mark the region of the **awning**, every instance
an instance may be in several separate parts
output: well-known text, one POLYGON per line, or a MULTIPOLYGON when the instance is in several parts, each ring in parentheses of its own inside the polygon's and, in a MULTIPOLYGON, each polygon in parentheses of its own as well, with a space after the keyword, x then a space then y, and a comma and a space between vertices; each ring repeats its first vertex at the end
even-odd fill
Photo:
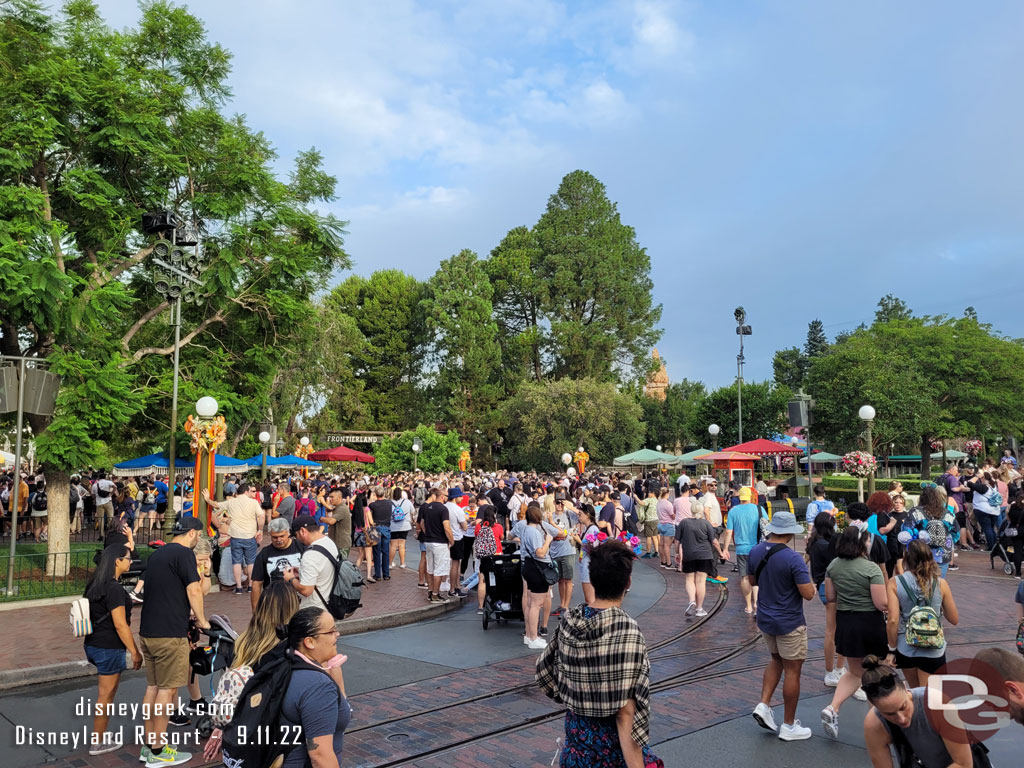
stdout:
POLYGON ((712 463, 715 461, 740 460, 759 461, 762 457, 754 455, 728 450, 710 453, 701 457, 701 463, 712 463))
POLYGON ((320 461, 341 462, 345 461, 365 463, 374 463, 376 459, 372 455, 344 446, 338 446, 333 448, 314 452, 310 454, 309 458, 316 461, 320 461))
POLYGON ((685 453, 678 457, 678 463, 686 465, 696 465, 700 463, 712 463, 709 461, 704 461, 703 457, 713 452, 708 449, 697 449, 692 451, 685 453))
MULTIPOLYGON (((830 463, 842 461, 843 456, 838 455, 826 452, 819 452, 811 455, 810 459, 811 463, 830 463)), ((808 460, 807 457, 800 458, 800 462, 806 464, 808 460)))
MULTIPOLYGON (((169 470, 169 460, 166 452, 162 452, 140 457, 115 464, 112 473, 117 476, 130 476, 145 475, 159 472, 163 473, 169 470)), ((247 461, 227 456, 215 455, 215 473, 220 474, 249 471, 250 466, 247 461)), ((195 456, 186 456, 175 459, 175 474, 188 475, 194 474, 195 456)))
POLYGON ((723 450, 756 455, 760 457, 790 456, 796 454, 802 454, 804 451, 802 449, 760 438, 729 447, 723 450))
POLYGON ((642 449, 632 453, 621 456, 613 460, 613 466, 645 466, 674 465, 679 463, 679 457, 672 454, 663 453, 650 449, 642 449))

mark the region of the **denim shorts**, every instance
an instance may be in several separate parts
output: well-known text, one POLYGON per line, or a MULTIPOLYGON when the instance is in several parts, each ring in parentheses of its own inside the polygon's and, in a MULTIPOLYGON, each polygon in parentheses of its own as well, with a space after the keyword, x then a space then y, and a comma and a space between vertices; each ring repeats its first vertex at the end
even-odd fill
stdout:
POLYGON ((239 564, 243 566, 252 565, 259 550, 259 546, 255 539, 242 539, 232 538, 230 543, 231 557, 232 564, 239 564))
POLYGON ((665 524, 659 524, 657 528, 659 535, 672 538, 675 534, 675 526, 670 523, 665 524))
POLYGON ((126 648, 106 649, 85 645, 86 659, 95 666, 99 675, 109 675, 118 674, 126 669, 126 648))

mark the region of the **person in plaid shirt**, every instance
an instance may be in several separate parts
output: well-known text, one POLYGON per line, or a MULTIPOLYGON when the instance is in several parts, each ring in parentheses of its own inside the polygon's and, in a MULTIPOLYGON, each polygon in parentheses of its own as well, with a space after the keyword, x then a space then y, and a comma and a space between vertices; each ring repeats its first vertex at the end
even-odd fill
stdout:
POLYGON ((537 662, 536 679, 544 693, 567 707, 565 722, 565 745, 561 752, 559 765, 563 768, 639 768, 664 765, 648 748, 650 712, 650 665, 644 638, 635 621, 622 610, 622 600, 629 587, 634 557, 632 550, 621 542, 610 540, 596 547, 590 552, 590 577, 595 596, 593 604, 577 606, 567 614, 537 662))

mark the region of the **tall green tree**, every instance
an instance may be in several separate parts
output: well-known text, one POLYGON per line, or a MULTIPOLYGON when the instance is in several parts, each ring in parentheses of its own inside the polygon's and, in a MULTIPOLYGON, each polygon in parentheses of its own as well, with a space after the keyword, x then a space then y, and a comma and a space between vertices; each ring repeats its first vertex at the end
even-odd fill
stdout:
POLYGON ((804 355, 809 361, 828 353, 829 349, 829 344, 821 319, 815 319, 808 324, 807 336, 804 347, 804 355))
POLYGON ((875 316, 875 323, 882 323, 903 320, 909 320, 912 316, 912 312, 906 303, 901 299, 891 294, 887 294, 879 300, 875 316))
POLYGON ((0 9, 0 351, 47 359, 64 380, 56 415, 36 445, 50 484, 51 553, 67 550, 67 469, 88 465, 105 455, 104 443, 159 447, 169 427, 171 332, 166 320, 170 304, 153 290, 146 266, 152 250, 139 225, 142 213, 161 208, 176 210, 188 224, 205 224, 202 248, 208 264, 204 300, 184 312, 181 400, 184 408, 199 394, 214 394, 233 429, 269 407, 279 362, 275 347, 298 334, 313 314, 310 296, 335 270, 349 263, 342 248, 343 222, 316 213, 315 203, 333 199, 334 179, 323 172, 317 151, 302 152, 288 181, 274 177, 275 154, 266 137, 248 127, 241 117, 224 115, 230 55, 207 38, 202 23, 185 10, 163 2, 145 3, 138 27, 116 33, 104 25, 92 1, 72 0, 53 18, 33 0, 9 0, 0 9))
MULTIPOLYGON (((360 411, 369 415, 367 428, 386 430, 405 429, 414 426, 423 406, 421 380, 426 332, 425 317, 421 303, 425 295, 425 286, 419 280, 398 270, 378 270, 368 277, 351 276, 335 288, 323 301, 327 312, 352 317, 364 341, 352 350, 351 364, 355 377, 363 384, 360 399, 363 405, 360 411)), ((347 417, 340 412, 337 416, 344 421, 347 417)))
POLYGON ((501 399, 500 370, 502 364, 497 325, 493 318, 492 288, 483 264, 473 251, 464 250, 443 262, 428 283, 426 297, 422 303, 429 333, 433 341, 433 351, 436 368, 435 378, 447 424, 456 426, 463 439, 469 439, 471 433, 478 429, 490 439, 495 438, 498 425, 495 409, 501 399))
MULTIPOLYGON (((789 389, 772 382, 745 382, 742 391, 743 421, 743 441, 760 438, 769 438, 785 428, 787 416, 787 402, 791 393, 789 389)), ((697 413, 698 423, 703 425, 704 431, 712 423, 718 424, 721 429, 718 441, 720 449, 739 442, 738 417, 738 391, 735 383, 731 386, 719 388, 711 392, 701 402, 697 413)))
POLYGON ((547 335, 543 329, 543 306, 545 287, 538 275, 542 254, 534 231, 525 227, 518 227, 509 231, 487 260, 485 266, 493 291, 493 310, 502 349, 503 369, 509 381, 516 385, 525 376, 539 383, 545 375, 544 349, 547 335))
POLYGON ((463 441, 455 431, 440 433, 432 427, 421 424, 414 429, 405 431, 392 438, 386 437, 377 447, 374 454, 375 462, 372 466, 374 473, 392 473, 402 471, 412 471, 414 467, 423 472, 444 472, 456 469, 461 451, 468 449, 469 444, 463 441), (412 450, 414 437, 419 437, 422 443, 422 449, 417 456, 412 450))
POLYGON ((701 383, 684 379, 670 385, 666 391, 666 399, 662 401, 642 396, 643 419, 646 425, 646 446, 651 447, 661 444, 666 452, 670 452, 678 442, 683 449, 696 445, 703 446, 707 443, 707 425, 701 425, 697 417, 701 402, 706 396, 706 387, 701 383))
POLYGON ((612 459, 641 447, 644 436, 641 407, 633 397, 619 391, 613 383, 596 381, 592 379, 562 379, 538 384, 526 383, 503 405, 503 416, 507 426, 505 430, 505 458, 513 468, 551 470, 561 466, 560 457, 565 452, 571 453, 582 444, 595 464, 609 464, 612 459))
POLYGON ((808 365, 808 359, 797 346, 775 352, 773 359, 773 368, 774 380, 776 384, 795 391, 804 386, 808 365))
POLYGON ((545 290, 543 306, 550 333, 549 349, 555 377, 608 379, 641 377, 649 369, 649 351, 661 334, 656 328, 661 316, 661 306, 653 304, 649 254, 637 242, 634 228, 622 223, 616 205, 608 199, 604 185, 591 174, 578 170, 565 176, 534 229, 541 252, 537 275, 545 290))

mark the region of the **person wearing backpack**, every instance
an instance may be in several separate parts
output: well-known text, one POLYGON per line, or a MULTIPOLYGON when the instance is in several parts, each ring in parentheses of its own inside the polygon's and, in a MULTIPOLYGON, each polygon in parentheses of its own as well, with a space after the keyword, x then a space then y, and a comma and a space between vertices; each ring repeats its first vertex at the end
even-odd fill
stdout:
POLYGON ((84 649, 87 660, 96 667, 98 675, 98 689, 96 704, 100 706, 93 718, 93 732, 90 742, 89 755, 99 755, 119 749, 123 745, 107 732, 109 717, 106 713, 108 705, 112 704, 118 688, 121 672, 126 669, 126 651, 130 651, 135 671, 141 667, 143 658, 134 641, 130 627, 131 603, 118 579, 130 568, 132 556, 131 550, 123 545, 112 545, 105 548, 83 594, 89 603, 89 615, 92 632, 84 637, 84 649))
POLYGON ((396 552, 400 558, 397 567, 406 569, 406 543, 409 531, 412 530, 412 525, 414 514, 414 505, 405 495, 401 487, 396 486, 392 492, 392 510, 390 526, 391 536, 389 559, 393 568, 396 552))
POLYGON ((47 542, 48 500, 44 483, 40 482, 36 484, 34 492, 30 495, 29 504, 30 512, 32 520, 33 534, 36 543, 47 542))
MULTIPOLYGON (((495 508, 483 493, 478 498, 479 504, 474 534, 473 554, 477 559, 503 553, 502 546, 502 540, 504 536, 504 530, 497 520, 495 508)), ((477 615, 482 615, 486 593, 486 578, 479 578, 477 588, 477 615)))
POLYGON ((231 721, 224 730, 222 741, 224 764, 239 768, 264 768, 277 764, 278 757, 285 756, 280 768, 303 768, 310 765, 320 768, 338 768, 341 763, 344 732, 351 718, 351 710, 347 700, 341 666, 348 658, 337 652, 338 631, 332 616, 327 610, 317 607, 306 607, 292 615, 287 627, 285 656, 278 661, 265 665, 249 679, 239 696, 238 703, 231 721), (266 740, 251 737, 265 728, 274 737, 266 740))
POLYGON ((928 677, 938 671, 945 663, 945 641, 940 619, 944 617, 950 624, 958 625, 958 611, 948 584, 941 576, 939 566, 928 544, 920 540, 912 540, 903 559, 904 570, 902 574, 888 581, 888 611, 887 634, 889 655, 886 660, 902 670, 911 688, 927 685, 928 677))

